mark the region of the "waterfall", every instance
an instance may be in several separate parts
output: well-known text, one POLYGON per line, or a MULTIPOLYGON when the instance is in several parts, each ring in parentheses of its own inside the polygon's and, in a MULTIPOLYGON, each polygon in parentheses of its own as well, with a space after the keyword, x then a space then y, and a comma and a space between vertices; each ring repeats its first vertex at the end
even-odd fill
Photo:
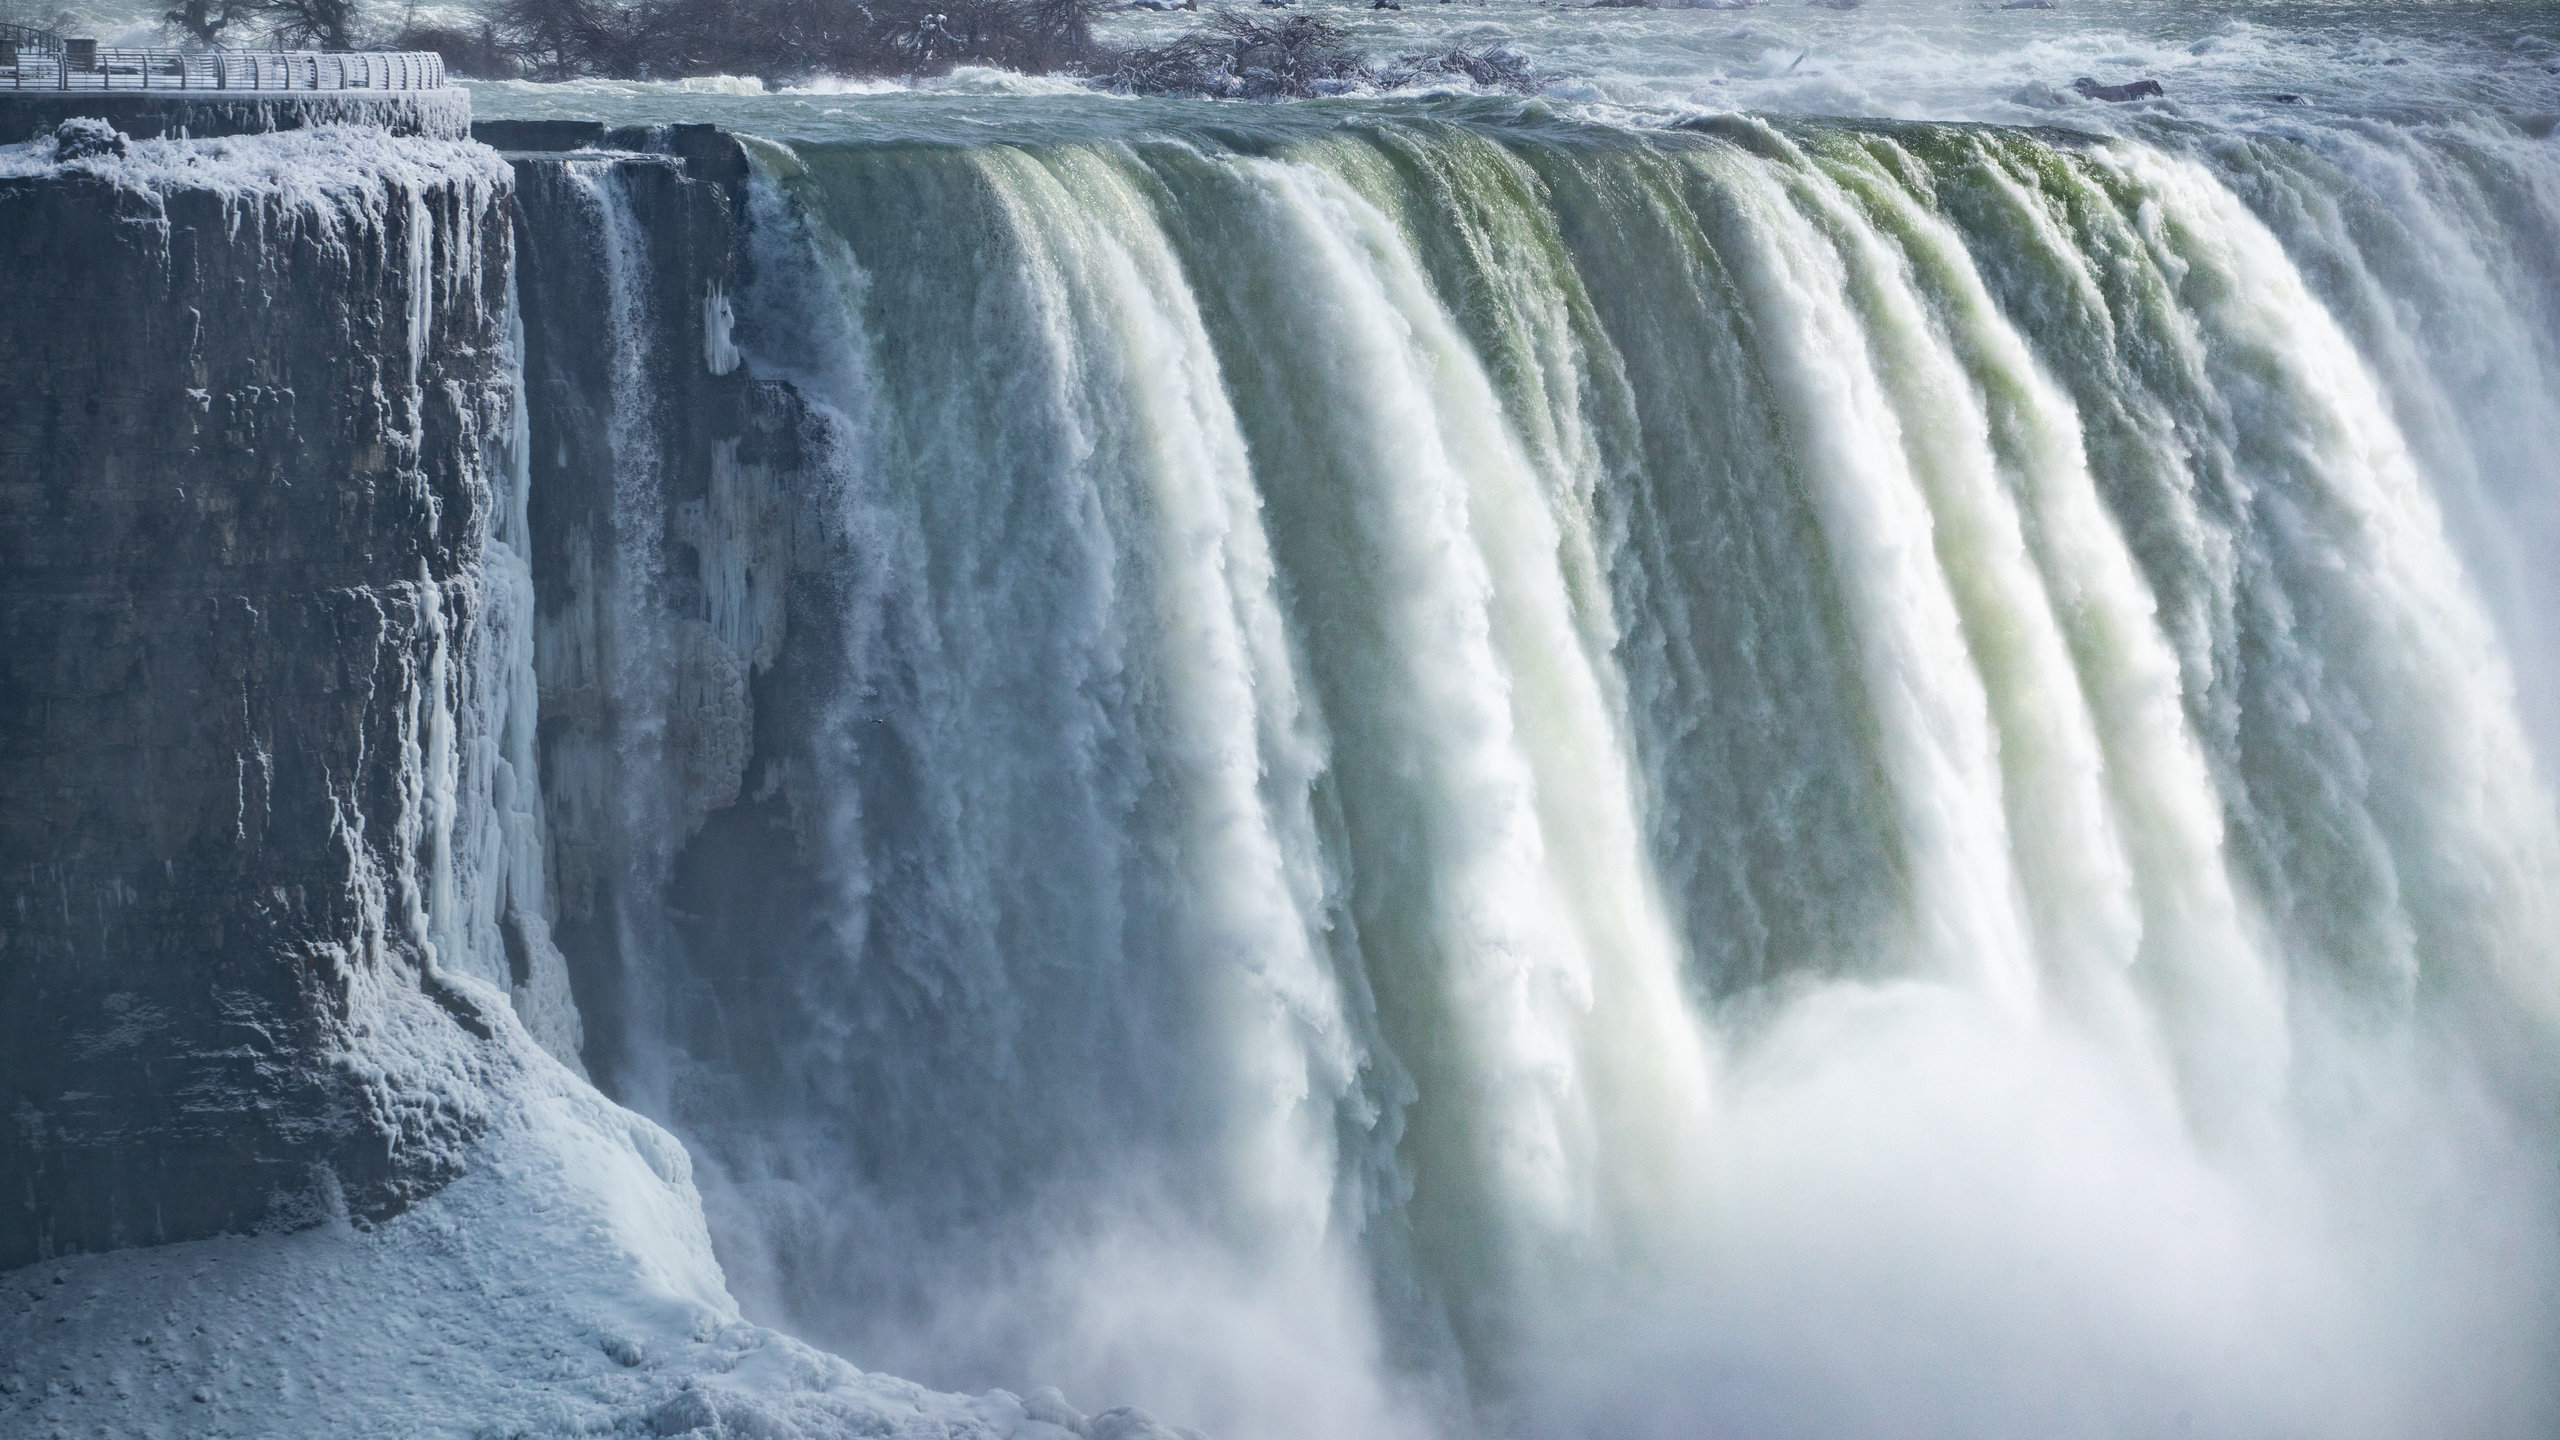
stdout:
MULTIPOLYGON (((687 1141, 729 1281, 750 1314, 924 1383, 1127 1399, 1216 1435, 2528 1432, 2554 1414, 2560 830, 2542 771, 2560 704, 2516 679, 2560 602, 2532 565, 2560 474, 2560 167, 2515 137, 2443 127, 2081 142, 1979 127, 1716 120, 1644 134, 1413 117, 1325 128, 1001 144, 757 143, 742 283, 676 303, 645 286, 653 242, 611 174, 567 165, 539 206, 593 258, 587 455, 554 461, 605 486, 559 549, 566 603, 541 607, 542 777, 550 875, 510 871, 514 914, 552 890, 600 1082, 687 1141), (789 465, 718 450, 700 496, 677 494, 652 388, 694 357, 789 389, 806 415, 789 465), (679 309, 706 327, 690 351, 661 336, 679 309)), ((574 1042, 575 1011, 517 972, 518 1007, 574 1042)), ((532 742, 513 713, 486 752, 524 776, 532 742)))

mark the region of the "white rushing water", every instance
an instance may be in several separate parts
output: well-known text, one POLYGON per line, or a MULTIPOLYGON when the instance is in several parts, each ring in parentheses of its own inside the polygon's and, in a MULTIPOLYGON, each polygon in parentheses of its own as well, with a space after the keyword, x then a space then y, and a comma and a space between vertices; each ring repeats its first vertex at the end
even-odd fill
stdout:
MULTIPOLYGON (((926 1384, 1128 1402, 1216 1435, 2541 1435, 2560 1417, 2560 860, 2548 552, 2560 472, 2560 149, 2513 105, 2530 76, 2455 83, 2462 57, 2423 71, 2427 106, 2343 113, 2253 101, 2103 114, 2103 134, 1735 115, 1659 93, 1224 109, 1058 97, 710 97, 686 113, 793 140, 756 143, 746 284, 717 298, 718 369, 789 383, 816 414, 796 475, 721 471, 707 518, 658 519, 635 421, 604 613, 559 623, 579 674, 637 721, 545 782, 561 843, 604 849, 629 1012, 599 1082, 684 1136, 731 1285, 751 1316, 926 1384), (710 797, 660 732, 698 696, 662 576, 692 565, 755 720, 743 785, 710 797)), ((1987 100, 1911 91, 1846 112, 2015 120, 1987 100)), ((645 404, 644 323, 617 319, 615 413, 645 404)), ((2345 61, 2292 54, 2313 26, 2224 36, 2346 86, 2345 61)), ((2446 47, 2505 42, 2495 6, 2446 47)))

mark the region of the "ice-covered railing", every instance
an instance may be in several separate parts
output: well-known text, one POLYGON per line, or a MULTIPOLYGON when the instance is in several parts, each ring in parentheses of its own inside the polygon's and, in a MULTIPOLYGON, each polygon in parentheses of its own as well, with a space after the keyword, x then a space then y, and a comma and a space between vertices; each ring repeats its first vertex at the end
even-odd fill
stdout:
POLYGON ((63 40, 58 51, 41 54, 20 46, 0 64, 0 90, 114 90, 137 89, 283 91, 403 91, 441 88, 447 83, 442 58, 434 53, 390 52, 264 52, 221 50, 100 49, 93 41, 63 40))
POLYGON ((61 49, 60 38, 53 32, 16 23, 0 22, 0 55, 55 53, 61 49))

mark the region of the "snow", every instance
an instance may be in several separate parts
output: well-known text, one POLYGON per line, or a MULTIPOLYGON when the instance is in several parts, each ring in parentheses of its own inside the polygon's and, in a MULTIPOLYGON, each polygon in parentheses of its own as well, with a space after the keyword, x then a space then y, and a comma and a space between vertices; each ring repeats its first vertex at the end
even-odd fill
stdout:
MULTIPOLYGON (((1062 1440, 1169 1435, 1132 1411, 1084 1419, 1050 1391, 1025 1402, 1003 1391, 960 1398, 871 1373, 741 1318, 713 1257, 685 1151, 665 1130, 610 1103, 503 1019, 503 1113, 468 1155, 466 1176, 410 1211, 371 1227, 339 1218, 298 1233, 231 1237, 50 1261, 0 1276, 0 1433, 12 1436, 337 1436, 502 1437, 700 1434, 810 1440, 841 1436, 1062 1440)), ((457 977, 484 1011, 505 1017, 506 1003, 487 987, 457 977)))
POLYGON ((714 376, 724 376, 735 371, 743 357, 733 338, 734 314, 730 301, 723 288, 715 282, 706 293, 704 302, 705 364, 714 376))
POLYGON ((511 171, 496 152, 474 142, 397 136, 372 127, 327 125, 304 129, 221 138, 129 140, 125 156, 98 155, 57 163, 53 137, 0 147, 0 180, 79 173, 134 190, 212 189, 234 194, 280 194, 287 202, 378 198, 387 183, 398 183, 413 193, 434 184, 470 177, 497 188, 511 185, 511 171))

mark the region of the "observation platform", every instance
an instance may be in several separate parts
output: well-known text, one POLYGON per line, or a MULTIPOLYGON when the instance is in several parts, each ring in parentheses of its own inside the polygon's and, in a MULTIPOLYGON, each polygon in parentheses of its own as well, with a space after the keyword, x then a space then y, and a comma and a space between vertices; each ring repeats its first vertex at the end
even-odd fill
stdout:
POLYGON ((470 113, 467 91, 449 81, 441 57, 432 53, 123 49, 9 26, 0 28, 0 143, 18 143, 50 133, 66 118, 100 117, 134 138, 178 138, 261 133, 327 124, 362 124, 401 134, 456 139, 468 137, 470 113))

